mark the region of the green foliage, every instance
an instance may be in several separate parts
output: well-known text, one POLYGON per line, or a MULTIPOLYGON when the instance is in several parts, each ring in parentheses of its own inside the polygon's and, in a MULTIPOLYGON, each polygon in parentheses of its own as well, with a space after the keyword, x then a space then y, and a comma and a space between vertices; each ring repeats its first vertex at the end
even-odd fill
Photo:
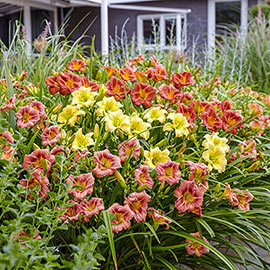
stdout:
POLYGON ((251 18, 254 19, 261 13, 262 16, 268 18, 270 17, 270 5, 268 4, 259 4, 261 5, 256 5, 254 6, 249 10, 251 18))

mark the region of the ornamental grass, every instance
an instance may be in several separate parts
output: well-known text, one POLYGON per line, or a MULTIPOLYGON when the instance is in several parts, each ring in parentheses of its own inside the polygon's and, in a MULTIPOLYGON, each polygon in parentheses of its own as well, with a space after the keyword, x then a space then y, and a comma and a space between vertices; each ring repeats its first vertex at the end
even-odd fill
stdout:
POLYGON ((214 75, 210 81, 205 80, 199 69, 180 69, 172 63, 163 64, 154 55, 150 60, 141 55, 128 61, 123 67, 103 66, 92 57, 86 58, 77 54, 77 58, 68 62, 59 69, 50 69, 40 82, 32 81, 33 75, 27 68, 18 74, 4 61, 1 83, 1 124, 0 189, 1 194, 0 215, 0 269, 208 269, 270 269, 270 261, 261 256, 262 250, 269 255, 270 180, 270 96, 258 93, 249 88, 237 88, 233 82, 224 81, 214 75))

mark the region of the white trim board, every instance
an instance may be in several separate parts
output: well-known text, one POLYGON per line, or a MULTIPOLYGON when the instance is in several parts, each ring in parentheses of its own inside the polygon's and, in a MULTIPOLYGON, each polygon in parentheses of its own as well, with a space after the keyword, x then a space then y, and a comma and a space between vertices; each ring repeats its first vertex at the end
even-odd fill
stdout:
POLYGON ((248 26, 248 0, 208 0, 208 49, 210 52, 214 50, 215 46, 215 41, 216 21, 216 3, 221 2, 236 2, 240 1, 241 3, 241 29, 242 33, 246 33, 248 26))

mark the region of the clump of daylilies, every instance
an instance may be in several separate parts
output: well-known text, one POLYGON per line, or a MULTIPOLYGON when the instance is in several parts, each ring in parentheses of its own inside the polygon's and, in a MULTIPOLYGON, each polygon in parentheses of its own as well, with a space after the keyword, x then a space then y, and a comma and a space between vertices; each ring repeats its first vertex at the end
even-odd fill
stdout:
MULTIPOLYGON (((45 79, 47 95, 53 100, 57 98, 58 102, 54 104, 39 100, 33 94, 40 87, 24 81, 28 74, 22 74, 19 80, 13 79, 13 86, 16 90, 16 94, 5 101, 1 108, 3 115, 7 115, 12 110, 16 112, 16 130, 24 129, 35 136, 33 149, 22 157, 23 178, 17 181, 24 188, 29 200, 48 200, 50 191, 55 191, 57 183, 62 180, 58 178, 57 156, 65 157, 68 174, 64 181, 69 202, 68 207, 58 208, 60 220, 69 224, 89 223, 93 226, 102 220, 101 211, 107 210, 111 215, 112 232, 119 233, 137 228, 136 224, 146 222, 151 223, 156 231, 160 229, 170 229, 176 219, 180 225, 182 216, 199 217, 207 210, 209 200, 216 202, 217 207, 232 208, 236 207, 247 212, 254 197, 246 188, 234 187, 235 182, 219 181, 219 176, 231 170, 234 165, 240 165, 242 171, 264 170, 265 157, 263 151, 257 147, 255 136, 270 135, 270 116, 264 108, 270 105, 270 97, 260 95, 250 89, 240 90, 245 94, 253 95, 252 101, 241 107, 235 101, 236 89, 227 89, 227 96, 219 95, 219 87, 223 87, 218 77, 208 82, 202 81, 194 71, 169 72, 153 55, 151 61, 145 61, 142 55, 132 59, 122 68, 103 66, 103 79, 91 80, 86 76, 88 68, 85 61, 76 59, 70 62, 65 70, 45 79)), ((21 158, 22 153, 16 149, 16 143, 10 130, 6 130, 1 133, 1 159, 11 162, 21 158)), ((186 239, 186 251, 199 257, 210 250, 201 243, 186 239)), ((201 233, 192 231, 186 228, 190 235, 208 243, 201 233)), ((5 88, 8 83, 4 80, 0 80, 1 87, 5 88)))

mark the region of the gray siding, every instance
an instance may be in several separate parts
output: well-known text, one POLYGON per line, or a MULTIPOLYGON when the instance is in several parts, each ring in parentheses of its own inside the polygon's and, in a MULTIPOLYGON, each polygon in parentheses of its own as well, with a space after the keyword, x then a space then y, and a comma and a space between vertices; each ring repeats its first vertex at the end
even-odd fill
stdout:
MULTIPOLYGON (((192 12, 187 16, 188 30, 187 28, 188 38, 188 44, 190 45, 195 38, 198 45, 205 45, 207 41, 207 0, 164 0, 162 1, 156 1, 140 3, 141 6, 150 6, 184 8, 192 9, 192 12)), ((83 7, 79 7, 74 10, 71 16, 67 29, 67 33, 71 32, 81 19, 89 13, 87 17, 71 35, 71 39, 75 40, 82 36, 85 31, 87 36, 83 40, 84 44, 90 45, 94 35, 95 37, 95 46, 96 50, 100 50, 101 45, 100 42, 100 8, 83 7), (90 25, 90 29, 86 30, 90 25)), ((125 29, 131 39, 133 34, 137 34, 137 16, 144 14, 151 14, 147 12, 131 10, 109 9, 109 34, 113 37, 115 37, 115 30, 118 29, 118 35, 120 36, 123 25, 128 20, 125 26, 125 29)), ((257 3, 257 0, 249 0, 249 7, 257 3)))

